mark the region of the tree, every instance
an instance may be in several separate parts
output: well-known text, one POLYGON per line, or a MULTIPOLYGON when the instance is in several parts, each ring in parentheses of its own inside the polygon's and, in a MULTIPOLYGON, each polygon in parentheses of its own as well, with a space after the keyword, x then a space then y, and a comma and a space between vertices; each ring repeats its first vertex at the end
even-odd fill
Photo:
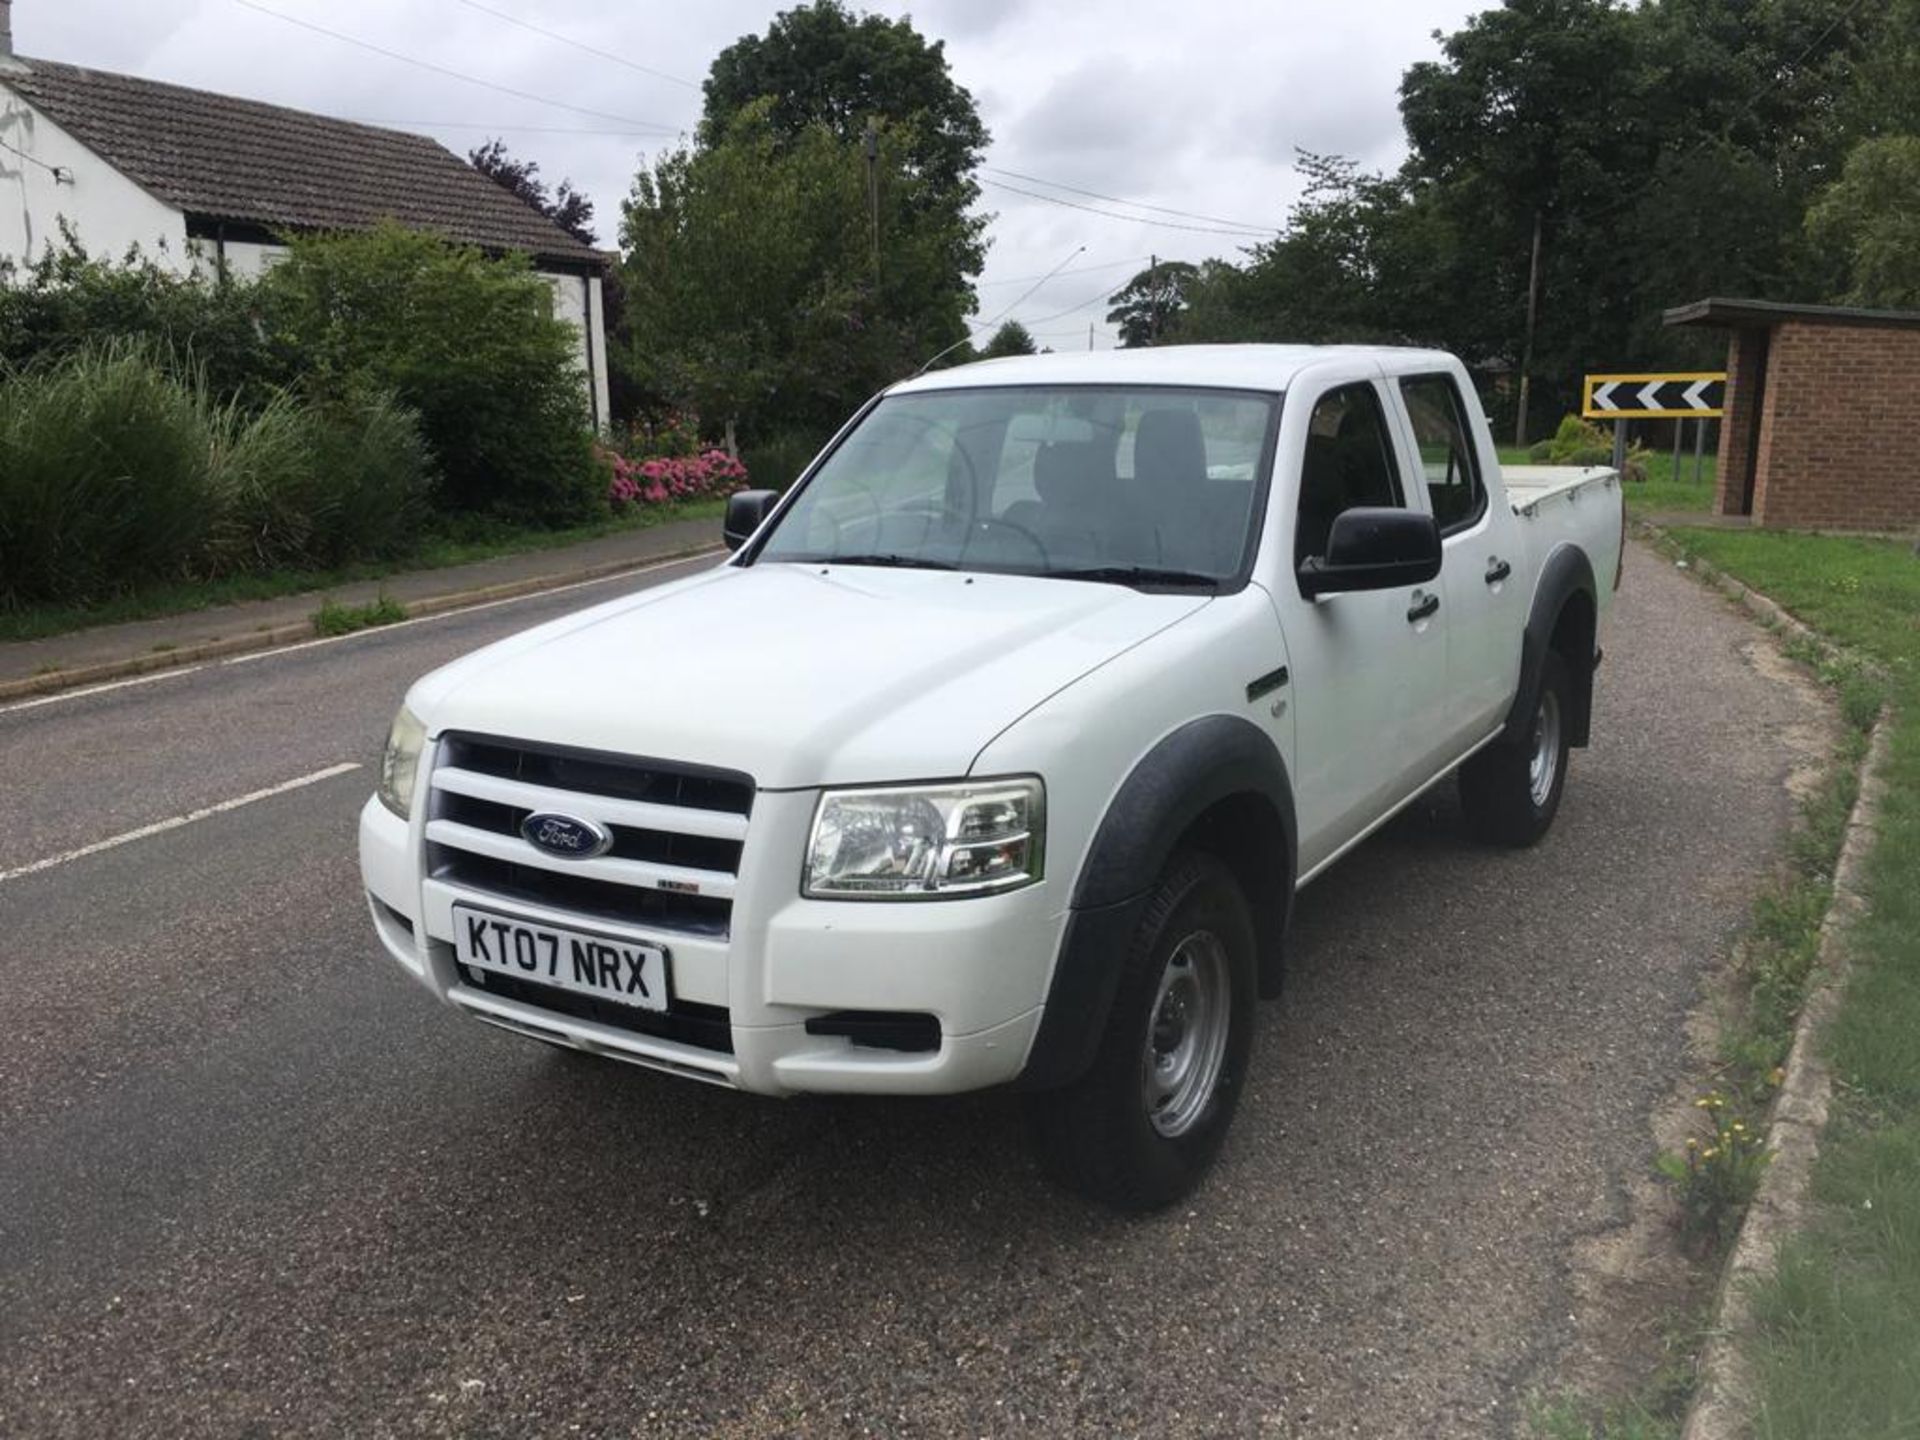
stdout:
POLYGON ((927 42, 907 20, 852 14, 840 0, 816 0, 778 14, 765 36, 746 35, 716 57, 705 83, 700 142, 711 147, 726 135, 735 118, 756 101, 771 100, 765 121, 774 134, 792 139, 822 125, 848 143, 860 139, 869 121, 912 128, 904 154, 906 168, 926 182, 928 198, 965 208, 978 197, 972 174, 990 138, 969 93, 952 79, 941 42, 927 42))
POLYGON ((821 124, 789 136, 773 125, 771 99, 748 105, 716 142, 670 152, 639 177, 623 210, 621 267, 629 320, 622 364, 647 390, 694 406, 710 423, 741 424, 758 437, 790 428, 820 431, 835 425, 862 399, 963 337, 972 290, 960 280, 960 268, 979 269, 982 222, 930 200, 931 181, 911 168, 912 129, 882 125, 877 135, 881 226, 888 239, 886 263, 876 278, 871 265, 866 160, 861 148, 821 124))
POLYGON ((538 162, 516 160, 509 154, 503 140, 493 139, 469 152, 468 159, 475 168, 553 221, 584 244, 591 246, 598 244, 592 225, 594 210, 592 200, 575 190, 569 179, 562 179, 551 195, 539 176, 538 162))
POLYGON ((388 222, 369 232, 291 237, 289 254, 258 282, 260 308, 273 340, 300 359, 303 386, 320 399, 348 396, 370 383, 415 410, 442 472, 435 504, 444 511, 485 511, 524 521, 557 522, 590 514, 598 489, 590 462, 590 433, 574 328, 555 316, 550 286, 519 255, 496 258, 388 222))
POLYGON ((1850 154, 1840 179, 1826 190, 1807 215, 1807 229, 1814 242, 1845 262, 1845 287, 1832 297, 1851 304, 1890 308, 1920 308, 1920 136, 1900 135, 1865 141, 1850 154))
POLYGON ((1036 354, 1036 347, 1030 332, 1018 320, 1007 320, 996 330, 986 346, 980 352, 979 358, 987 359, 1036 354))
POLYGON ((1108 299, 1114 308, 1108 312, 1107 321, 1119 327, 1120 344, 1127 348, 1150 345, 1174 339, 1187 306, 1186 292, 1198 275, 1198 267, 1187 262, 1171 261, 1157 264, 1136 274, 1123 288, 1108 299))

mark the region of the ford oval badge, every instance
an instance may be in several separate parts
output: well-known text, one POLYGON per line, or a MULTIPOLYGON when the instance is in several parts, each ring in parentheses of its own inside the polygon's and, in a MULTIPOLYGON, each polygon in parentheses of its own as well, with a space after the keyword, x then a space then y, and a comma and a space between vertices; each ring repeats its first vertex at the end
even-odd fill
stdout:
POLYGON ((538 849, 563 858, 585 860, 602 854, 612 845, 612 835, 605 827, 588 820, 553 812, 534 812, 519 826, 522 837, 538 849))

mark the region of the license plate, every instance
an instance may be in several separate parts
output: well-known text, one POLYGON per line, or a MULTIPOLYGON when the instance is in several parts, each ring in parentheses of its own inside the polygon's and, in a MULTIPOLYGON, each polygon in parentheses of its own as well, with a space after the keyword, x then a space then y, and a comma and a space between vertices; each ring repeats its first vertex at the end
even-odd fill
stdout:
POLYGON ((664 1011, 668 1007, 666 950, 607 936, 541 924, 456 904, 453 908, 456 956, 461 964, 642 1009, 664 1011))

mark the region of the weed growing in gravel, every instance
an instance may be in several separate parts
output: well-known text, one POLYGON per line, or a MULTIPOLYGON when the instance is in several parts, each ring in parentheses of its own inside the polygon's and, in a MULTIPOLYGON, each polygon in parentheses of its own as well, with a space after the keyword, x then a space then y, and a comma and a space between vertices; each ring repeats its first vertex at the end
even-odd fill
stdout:
POLYGON ((406 619, 408 614, 404 606, 389 596, 382 594, 375 601, 360 605, 341 605, 326 599, 312 617, 312 624, 316 634, 323 636, 339 636, 372 627, 390 624, 406 619))
POLYGON ((1682 1153, 1662 1155, 1656 1163, 1661 1172, 1676 1184, 1681 1204, 1681 1227, 1684 1240, 1697 1253, 1712 1253, 1731 1240, 1746 1207, 1757 1190, 1768 1157, 1761 1133, 1742 1118, 1743 1108, 1729 1104, 1727 1096, 1712 1091, 1695 1101, 1711 1129, 1709 1136, 1689 1138, 1682 1153))

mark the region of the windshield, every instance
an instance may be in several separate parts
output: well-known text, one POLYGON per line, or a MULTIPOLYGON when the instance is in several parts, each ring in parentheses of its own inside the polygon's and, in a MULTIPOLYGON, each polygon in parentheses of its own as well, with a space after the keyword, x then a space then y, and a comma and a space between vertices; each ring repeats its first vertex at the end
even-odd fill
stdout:
POLYGON ((827 458, 759 549, 758 561, 911 566, 1208 588, 1238 577, 1245 563, 1267 471, 1279 395, 1160 387, 1011 386, 902 394, 884 398, 827 458))

